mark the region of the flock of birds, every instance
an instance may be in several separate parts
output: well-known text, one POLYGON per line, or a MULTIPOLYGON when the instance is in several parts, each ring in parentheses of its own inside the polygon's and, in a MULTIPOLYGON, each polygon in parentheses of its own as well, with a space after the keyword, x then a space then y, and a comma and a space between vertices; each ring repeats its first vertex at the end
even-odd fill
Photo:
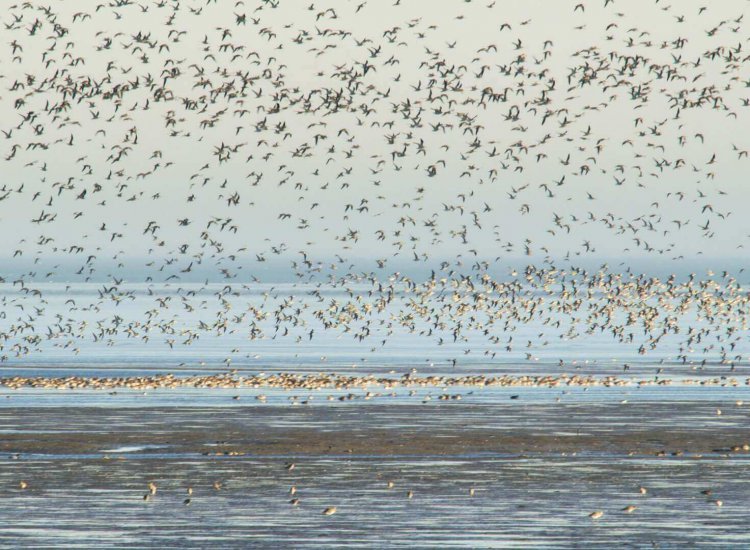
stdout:
POLYGON ((677 361, 700 366, 711 360, 733 366, 743 361, 742 340, 750 298, 735 273, 657 277, 637 273, 628 263, 642 258, 678 263, 718 253, 744 258, 746 217, 736 211, 744 191, 736 180, 748 157, 742 130, 750 104, 745 1, 721 3, 603 0, 508 8, 496 1, 374 3, 315 1, 306 5, 267 0, 221 3, 210 0, 109 0, 96 5, 26 1, 4 10, 0 56, 0 143, 3 180, 0 189, 0 219, 5 247, 0 342, 3 361, 19 360, 52 345, 78 352, 82 342, 112 345, 118 337, 188 346, 203 336, 244 335, 249 344, 227 354, 251 353, 254 340, 285 337, 302 344, 329 330, 383 348, 394 334, 415 333, 438 345, 463 345, 452 364, 471 354, 492 358, 520 350, 529 361, 551 341, 604 333, 646 355, 667 338, 679 338, 677 361), (294 285, 267 288, 258 302, 246 298, 257 284, 282 272, 294 285), (513 339, 518 328, 534 323, 545 328, 535 338, 513 339), (52 307, 49 281, 64 287, 64 304, 52 307), (603 257, 618 258, 617 266, 585 267, 603 257), (145 304, 137 313, 125 317, 121 303, 145 304))

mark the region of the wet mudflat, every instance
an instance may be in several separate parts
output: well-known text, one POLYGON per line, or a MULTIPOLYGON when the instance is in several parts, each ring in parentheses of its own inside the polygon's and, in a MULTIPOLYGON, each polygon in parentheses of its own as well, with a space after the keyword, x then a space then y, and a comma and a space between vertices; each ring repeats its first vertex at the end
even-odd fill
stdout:
POLYGON ((179 547, 424 547, 614 547, 742 546, 750 544, 746 513, 750 506, 750 453, 742 447, 750 441, 750 392, 744 388, 703 388, 694 394, 656 387, 641 396, 619 390, 565 394, 543 389, 527 390, 511 400, 509 392, 465 396, 460 402, 434 400, 423 404, 422 396, 384 401, 319 402, 316 406, 258 403, 243 393, 241 402, 224 395, 225 406, 197 401, 191 406, 166 406, 158 391, 134 407, 135 394, 115 396, 122 401, 100 407, 68 397, 69 406, 15 407, 5 402, 0 414, 0 546, 179 547), (334 505, 337 513, 326 516, 323 510, 334 505), (594 511, 604 512, 598 520, 588 517, 594 511))

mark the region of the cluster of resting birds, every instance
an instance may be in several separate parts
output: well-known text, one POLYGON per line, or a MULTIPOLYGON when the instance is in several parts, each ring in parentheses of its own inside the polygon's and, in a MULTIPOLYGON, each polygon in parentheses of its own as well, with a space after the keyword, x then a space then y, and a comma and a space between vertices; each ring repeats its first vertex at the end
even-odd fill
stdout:
POLYGON ((83 343, 107 346, 124 337, 176 349, 206 337, 241 336, 245 343, 226 354, 252 353, 254 342, 276 338, 304 344, 330 332, 380 350, 396 335, 420 335, 429 347, 451 344, 461 348, 452 363, 471 353, 491 361, 515 352, 530 360, 550 342, 603 334, 645 356, 675 337, 677 362, 740 364, 750 299, 739 271, 707 271, 716 257, 743 259, 749 230, 740 178, 747 165, 750 51, 744 1, 590 0, 508 3, 499 0, 285 1, 281 0, 102 0, 98 3, 29 0, 6 7, 0 15, 0 226, 3 242, 1 360, 20 361, 52 346, 79 352, 83 343), (632 267, 650 260, 668 268, 661 277, 632 267), (528 338, 514 337, 523 326, 543 327, 528 338), (261 298, 246 298, 260 287, 261 298))

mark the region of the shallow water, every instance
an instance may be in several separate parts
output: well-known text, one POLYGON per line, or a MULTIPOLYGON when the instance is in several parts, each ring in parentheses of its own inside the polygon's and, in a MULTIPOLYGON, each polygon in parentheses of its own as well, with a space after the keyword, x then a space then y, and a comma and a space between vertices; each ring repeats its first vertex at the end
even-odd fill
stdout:
POLYGON ((463 404, 487 405, 506 404, 510 406, 523 407, 531 403, 609 403, 626 405, 633 402, 693 402, 720 401, 731 403, 737 400, 750 401, 750 388, 743 379, 737 387, 717 386, 680 385, 680 377, 675 377, 673 386, 638 385, 639 378, 634 378, 629 386, 597 387, 566 386, 554 388, 521 386, 495 387, 454 386, 448 387, 413 387, 353 389, 288 390, 275 388, 217 388, 208 390, 188 387, 143 390, 121 389, 110 391, 88 389, 58 390, 27 388, 14 389, 0 388, 0 409, 10 407, 64 407, 72 404, 78 406, 129 408, 156 407, 182 407, 186 406, 231 408, 282 405, 306 407, 336 407, 382 405, 396 405, 420 403, 426 407, 449 406, 455 403, 439 401, 441 395, 460 396, 463 404))
POLYGON ((607 458, 552 458, 516 460, 490 457, 463 459, 459 457, 447 459, 307 458, 289 473, 278 459, 258 459, 207 461, 195 459, 102 461, 75 459, 36 459, 3 467, 1 484, 23 475, 35 481, 24 493, 7 489, 0 510, 5 520, 0 528, 0 541, 6 544, 51 546, 84 541, 94 547, 212 545, 240 547, 255 543, 310 548, 351 547, 466 547, 571 546, 643 546, 676 547, 684 544, 721 547, 750 544, 746 526, 748 498, 747 460, 622 461, 614 464, 607 458), (723 508, 710 504, 700 491, 710 485, 724 501, 723 508), (142 501, 147 480, 156 480, 159 490, 151 502, 142 501), (288 504, 288 488, 294 484, 301 502, 297 508, 288 504), (195 489, 189 507, 183 504, 188 483, 195 489), (605 510, 604 518, 594 521, 587 517, 591 510, 605 510), (338 510, 334 516, 321 516, 322 509, 335 504, 338 510), (619 511, 630 503, 639 507, 632 515, 619 511), (216 479, 224 484, 219 492, 211 487, 216 479), (637 486, 647 486, 649 493, 642 497, 637 486), (395 487, 388 490, 386 482, 393 479, 395 487), (406 490, 413 490, 413 499, 406 498, 406 490))
MULTIPOLYGON (((620 463, 615 466, 608 459, 512 460, 485 458, 465 460, 341 460, 309 459, 295 476, 279 473, 279 461, 270 460, 201 462, 191 459, 150 461, 132 459, 113 465, 79 459, 39 460, 24 464, 23 475, 44 483, 63 482, 64 489, 26 490, 23 496, 6 497, 0 509, 5 520, 0 528, 0 541, 8 545, 49 546, 71 543, 95 547, 204 545, 210 543, 243 547, 250 542, 313 548, 363 546, 434 547, 438 546, 499 547, 571 545, 572 540, 581 545, 678 546, 683 544, 724 546, 749 544, 746 520, 748 482, 741 479, 748 468, 747 461, 722 462, 620 463), (719 509, 700 494, 708 477, 726 504, 719 509), (143 502, 144 484, 139 479, 157 479, 161 488, 152 502, 143 502), (40 470, 77 469, 81 477, 36 475, 40 470), (297 509, 288 504, 287 488, 296 483, 301 504, 297 509), (189 507, 182 504, 188 482, 196 489, 189 507), (590 510, 605 510, 605 517, 595 522, 586 517, 590 510), (322 508, 335 504, 339 511, 331 518, 321 516, 322 508), (640 496, 632 480, 649 487, 650 495, 640 496), (632 503, 639 507, 631 516, 618 510, 632 503), (210 488, 214 479, 221 479, 224 487, 220 492, 210 488), (397 487, 389 491, 383 481, 395 478, 397 487), (404 496, 407 487, 415 493, 411 500, 404 496), (469 496, 469 487, 475 487, 474 497, 469 496)), ((2 482, 17 472, 4 468, 2 482)))
POLYGON ((0 408, 0 431, 3 435, 0 457, 0 543, 7 546, 174 547, 215 545, 317 548, 346 547, 558 547, 583 546, 676 547, 686 545, 723 547, 750 544, 746 513, 750 506, 750 452, 732 452, 729 446, 746 441, 750 406, 735 404, 736 399, 750 400, 750 388, 695 388, 684 394, 676 387, 576 389, 567 393, 545 388, 519 388, 520 399, 509 400, 510 388, 476 392, 459 402, 421 402, 418 396, 386 400, 335 402, 306 407, 281 402, 237 405, 224 391, 190 391, 194 402, 171 401, 170 392, 125 392, 113 398, 104 392, 67 392, 55 408, 53 397, 63 392, 47 391, 47 406, 30 405, 45 392, 13 395, 24 403, 0 408), (149 480, 157 483, 157 494, 147 503, 143 499, 149 480), (297 487, 298 507, 288 504, 290 486, 297 487), (183 505, 188 485, 195 489, 189 506, 183 505), (323 508, 337 506, 336 515, 322 516, 323 508), (605 511, 598 521, 587 517, 594 510, 605 511), (630 504, 639 507, 630 515, 620 510, 630 504), (21 479, 29 484, 23 491, 17 486, 21 479), (722 508, 708 501, 721 498, 722 508), (712 487, 711 497, 700 494, 712 487))

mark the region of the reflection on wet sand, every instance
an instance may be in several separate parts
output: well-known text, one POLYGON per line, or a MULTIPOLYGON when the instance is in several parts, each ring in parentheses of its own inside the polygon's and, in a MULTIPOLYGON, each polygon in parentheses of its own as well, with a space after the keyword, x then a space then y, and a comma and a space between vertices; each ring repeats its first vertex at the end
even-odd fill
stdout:
POLYGON ((703 388, 706 399, 681 400, 666 387, 654 387, 663 399, 591 399, 583 390, 556 401, 559 389, 526 390, 545 393, 545 400, 509 399, 480 399, 472 395, 459 402, 409 400, 381 403, 361 400, 300 407, 284 404, 162 406, 159 393, 147 396, 140 406, 3 407, 0 411, 0 507, 2 544, 49 546, 85 538, 92 546, 202 546, 242 540, 249 544, 328 548, 334 546, 478 547, 567 546, 574 539, 582 545, 609 546, 626 542, 635 546, 697 544, 724 546, 750 544, 746 523, 750 484, 744 473, 750 465, 750 441, 746 429, 750 410, 725 392, 748 392, 745 388, 703 388))

